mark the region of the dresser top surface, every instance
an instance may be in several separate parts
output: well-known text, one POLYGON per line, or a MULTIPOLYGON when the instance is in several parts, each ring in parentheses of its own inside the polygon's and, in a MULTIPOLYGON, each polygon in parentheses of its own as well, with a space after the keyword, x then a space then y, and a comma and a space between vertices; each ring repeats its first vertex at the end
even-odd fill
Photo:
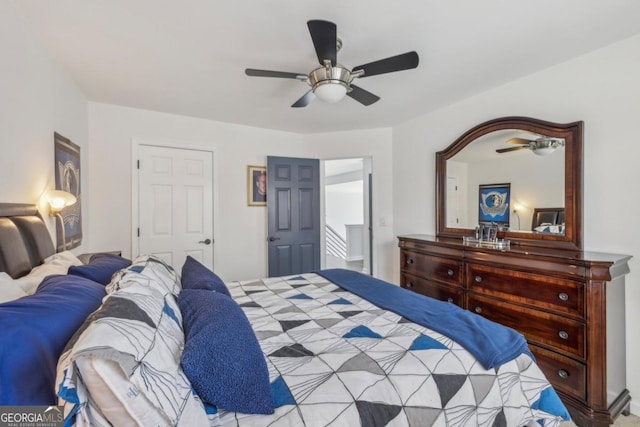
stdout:
POLYGON ((442 238, 432 235, 422 234, 398 235, 399 241, 406 240, 446 247, 454 248, 466 251, 497 253, 512 254, 521 257, 546 257, 577 261, 582 261, 592 263, 603 263, 612 264, 625 263, 632 257, 629 255, 608 253, 592 251, 579 251, 545 248, 540 247, 520 246, 512 244, 509 249, 497 249, 486 247, 476 247, 472 245, 465 245, 461 239, 442 238))

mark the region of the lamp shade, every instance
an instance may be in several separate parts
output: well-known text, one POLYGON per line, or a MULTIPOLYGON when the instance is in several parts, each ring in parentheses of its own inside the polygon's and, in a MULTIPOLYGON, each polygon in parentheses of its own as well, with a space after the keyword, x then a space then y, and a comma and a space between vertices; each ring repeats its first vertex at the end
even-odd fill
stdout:
POLYGON ((347 87, 340 82, 330 81, 325 82, 317 85, 314 90, 314 94, 323 101, 331 104, 336 103, 343 99, 347 92, 347 87))
POLYGON ((64 207, 72 205, 76 203, 77 199, 74 195, 68 192, 60 190, 52 190, 47 193, 47 197, 50 208, 52 212, 60 212, 64 207))
POLYGON ((544 156, 548 155, 552 153, 556 150, 556 147, 554 146, 548 146, 550 147, 536 148, 537 149, 533 150, 534 154, 542 156, 544 156))

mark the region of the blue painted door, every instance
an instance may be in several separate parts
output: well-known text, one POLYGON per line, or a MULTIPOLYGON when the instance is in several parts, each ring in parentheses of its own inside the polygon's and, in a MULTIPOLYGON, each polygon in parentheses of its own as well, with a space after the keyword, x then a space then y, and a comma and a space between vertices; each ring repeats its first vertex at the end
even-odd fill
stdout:
POLYGON ((320 268, 320 212, 319 181, 319 160, 268 156, 267 165, 268 250, 269 277, 282 276, 309 272, 320 268))

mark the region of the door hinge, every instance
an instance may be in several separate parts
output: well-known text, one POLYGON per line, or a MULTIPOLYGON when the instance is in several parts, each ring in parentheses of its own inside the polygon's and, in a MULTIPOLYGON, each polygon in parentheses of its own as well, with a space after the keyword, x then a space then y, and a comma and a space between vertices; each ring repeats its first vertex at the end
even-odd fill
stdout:
POLYGON ((140 237, 140 229, 138 226, 137 231, 137 237, 140 237))
POLYGON ((140 160, 137 160, 137 169, 140 169, 140 160))

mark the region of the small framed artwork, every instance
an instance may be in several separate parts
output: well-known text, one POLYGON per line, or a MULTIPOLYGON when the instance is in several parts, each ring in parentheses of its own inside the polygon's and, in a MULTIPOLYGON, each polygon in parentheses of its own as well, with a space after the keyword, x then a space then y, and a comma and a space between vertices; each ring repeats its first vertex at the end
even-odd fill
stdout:
POLYGON ((510 209, 510 183, 503 183, 501 184, 489 184, 479 185, 479 223, 490 223, 492 222, 509 227, 510 209))
POLYGON ((266 206, 267 198, 267 182, 266 167, 260 166, 248 165, 247 182, 248 206, 266 206))
POLYGON ((76 197, 77 202, 70 206, 66 207, 61 211, 62 225, 56 221, 57 234, 57 242, 56 246, 58 251, 78 247, 82 241, 82 223, 81 206, 82 196, 80 182, 80 147, 58 133, 54 133, 55 189, 62 190, 71 193, 76 197), (62 243, 62 235, 60 227, 65 227, 65 238, 66 242, 62 243))

